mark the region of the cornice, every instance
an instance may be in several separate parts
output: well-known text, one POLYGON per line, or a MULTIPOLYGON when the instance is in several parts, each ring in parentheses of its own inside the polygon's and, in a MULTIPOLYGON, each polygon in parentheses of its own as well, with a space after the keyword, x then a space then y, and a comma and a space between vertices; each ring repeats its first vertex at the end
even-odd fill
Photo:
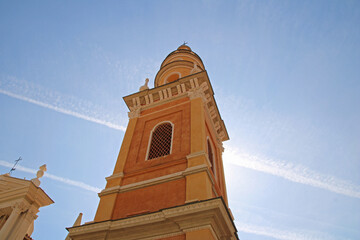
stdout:
POLYGON ((138 238, 151 240, 161 236, 173 236, 196 230, 208 228, 212 233, 216 239, 237 239, 236 229, 228 212, 224 203, 221 198, 215 198, 213 199, 196 202, 174 207, 161 210, 157 212, 116 220, 111 220, 103 222, 85 224, 80 226, 68 228, 69 235, 73 240, 84 239, 100 232, 106 233, 106 237, 101 239, 108 240, 116 239, 120 240, 125 239, 127 240, 140 239, 138 238))
POLYGON ((130 118, 141 117, 141 111, 147 109, 157 106, 166 102, 185 97, 193 98, 200 97, 204 100, 204 106, 208 112, 208 115, 215 130, 216 137, 222 141, 228 140, 229 138, 225 125, 221 117, 215 100, 213 91, 208 77, 206 71, 203 71, 198 73, 190 75, 173 82, 151 89, 138 92, 123 98, 130 111, 129 116, 130 118))
POLYGON ((42 188, 38 187, 30 180, 19 179, 14 177, 1 175, 1 179, 6 185, 10 185, 10 188, 6 189, 2 189, 0 196, 0 206, 4 205, 8 205, 15 201, 21 200, 22 199, 26 199, 26 201, 34 203, 40 207, 46 206, 55 202, 44 192, 42 188))
MULTIPOLYGON (((205 171, 208 175, 212 183, 213 184, 214 184, 214 180, 209 170, 209 166, 205 164, 201 164, 203 165, 200 165, 188 168, 183 171, 178 172, 166 175, 159 177, 146 180, 121 186, 116 186, 108 188, 103 189, 98 195, 99 197, 115 193, 120 193, 130 191, 137 189, 146 187, 171 181, 177 180, 183 178, 188 175, 197 173, 205 171)), ((217 191, 214 192, 218 195, 217 191)))
POLYGON ((105 178, 107 180, 115 179, 120 178, 124 176, 124 173, 122 172, 114 174, 113 174, 105 178))

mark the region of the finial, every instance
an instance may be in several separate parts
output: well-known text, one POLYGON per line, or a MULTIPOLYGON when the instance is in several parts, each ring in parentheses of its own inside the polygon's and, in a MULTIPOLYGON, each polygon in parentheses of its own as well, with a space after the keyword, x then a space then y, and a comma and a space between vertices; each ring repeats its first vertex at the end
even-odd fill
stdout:
POLYGON ((201 71, 197 64, 195 63, 197 62, 194 62, 194 66, 190 73, 191 74, 193 74, 201 71))
POLYGON ((191 51, 191 49, 188 45, 187 46, 188 42, 184 41, 185 42, 176 49, 179 50, 186 50, 191 51))
POLYGON ((83 213, 79 213, 79 214, 76 220, 73 225, 74 226, 80 226, 81 225, 81 221, 82 219, 83 213))
POLYGON ((37 172, 36 176, 38 177, 32 179, 31 181, 38 187, 39 187, 40 183, 39 177, 40 179, 44 174, 45 171, 47 171, 46 164, 45 164, 41 166, 40 166, 38 171, 37 172))
POLYGON ((149 79, 150 78, 146 78, 145 80, 145 84, 139 88, 139 91, 141 91, 149 89, 148 85, 149 79))
MULTIPOLYGON (((79 213, 79 214, 75 222, 74 221, 73 227, 78 226, 82 225, 81 224, 81 220, 82 220, 83 213, 79 213)), ((70 235, 68 234, 65 239, 66 240, 70 240, 72 239, 68 236, 70 235)))

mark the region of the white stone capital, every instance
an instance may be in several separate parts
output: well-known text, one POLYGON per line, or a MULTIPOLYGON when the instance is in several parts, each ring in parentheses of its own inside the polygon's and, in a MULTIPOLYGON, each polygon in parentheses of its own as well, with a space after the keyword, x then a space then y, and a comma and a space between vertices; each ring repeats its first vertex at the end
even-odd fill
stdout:
POLYGON ((128 112, 128 116, 130 119, 134 118, 138 118, 140 115, 141 108, 139 107, 131 107, 130 110, 130 112, 128 112))
POLYGON ((26 204, 23 202, 17 202, 11 206, 12 210, 15 212, 16 212, 20 213, 25 211, 28 210, 30 206, 28 205, 30 204, 26 204))
POLYGON ((206 97, 203 89, 201 88, 192 88, 194 89, 190 89, 187 94, 188 94, 188 95, 191 100, 197 98, 202 98, 205 103, 206 101, 206 97))

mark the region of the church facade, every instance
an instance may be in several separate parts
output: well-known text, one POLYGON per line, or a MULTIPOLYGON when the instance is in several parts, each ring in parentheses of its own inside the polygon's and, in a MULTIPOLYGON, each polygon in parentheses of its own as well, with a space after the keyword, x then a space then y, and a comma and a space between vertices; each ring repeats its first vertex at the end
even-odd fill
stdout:
POLYGON ((54 202, 44 191, 40 186, 40 182, 39 178, 41 178, 46 170, 46 165, 42 165, 39 170, 36 177, 30 180, 21 179, 10 176, 10 173, 0 175, 0 240, 32 240, 31 235, 34 229, 34 221, 38 218, 37 214, 40 208, 53 204, 54 202))
POLYGON ((237 232, 228 204, 222 158, 223 147, 222 142, 229 139, 227 131, 216 104, 213 89, 201 58, 186 45, 181 45, 178 49, 170 53, 162 63, 154 82, 155 87, 150 90, 147 86, 148 79, 138 92, 123 98, 129 109, 129 122, 112 176, 106 178, 107 182, 106 187, 99 194, 100 200, 94 221, 69 228, 69 238, 75 240, 87 239, 106 240, 116 239, 197 240, 238 239, 237 232))

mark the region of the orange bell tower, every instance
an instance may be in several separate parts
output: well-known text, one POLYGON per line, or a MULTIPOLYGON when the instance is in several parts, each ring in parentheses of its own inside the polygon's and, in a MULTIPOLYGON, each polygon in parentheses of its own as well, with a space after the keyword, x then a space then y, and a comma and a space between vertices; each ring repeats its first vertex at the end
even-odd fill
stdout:
POLYGON ((215 102, 213 90, 203 63, 200 57, 184 44, 167 56, 161 65, 154 82, 155 88, 149 89, 145 83, 138 92, 123 98, 129 109, 129 122, 112 176, 106 177, 107 183, 105 189, 99 193, 100 200, 94 221, 68 229, 70 238, 74 240, 87 239, 111 240, 116 239, 197 240, 238 239, 232 216, 228 207, 222 157, 222 142, 229 139, 225 126, 215 102))

